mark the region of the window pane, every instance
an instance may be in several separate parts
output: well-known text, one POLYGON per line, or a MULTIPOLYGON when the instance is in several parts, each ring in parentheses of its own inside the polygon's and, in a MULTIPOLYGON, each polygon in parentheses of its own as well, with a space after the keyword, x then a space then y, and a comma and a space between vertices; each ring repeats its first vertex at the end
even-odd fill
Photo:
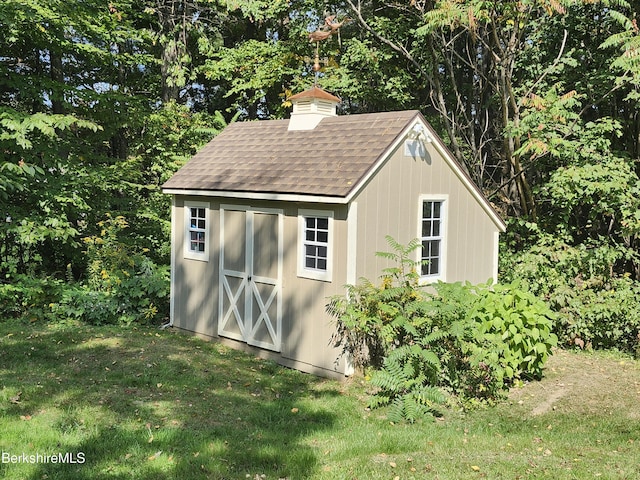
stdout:
POLYGON ((315 241, 315 230, 306 230, 306 240, 309 241, 315 241))
POLYGON ((305 256, 315 256, 316 254, 316 247, 312 245, 305 245, 305 256))
POLYGON ((190 250, 193 251, 197 251, 198 247, 198 243, 196 242, 191 242, 190 246, 190 250))
POLYGON ((204 243, 205 239, 205 233, 203 232, 198 232, 198 241, 204 243))
POLYGON ((424 237, 428 237, 432 236, 432 222, 429 220, 423 220, 422 225, 422 236, 424 237))
POLYGON ((197 232, 192 231, 191 233, 190 231, 190 240, 194 241, 197 240, 197 232))
POLYGON ((421 275, 429 275, 429 264, 427 263, 423 263, 421 266, 421 275))
POLYGON ((423 218, 428 219, 428 218, 432 218, 432 206, 433 202, 432 202, 427 201, 423 202, 423 218))
POLYGON ((311 257, 307 257, 305 260, 305 267, 310 268, 314 268, 315 266, 315 259, 311 257))
POLYGON ((432 258, 430 263, 429 266, 430 273, 431 275, 435 275, 439 273, 439 259, 437 258, 432 258))
POLYGON ((430 256, 435 257, 439 257, 440 255, 440 242, 438 241, 432 241, 431 243, 431 247, 430 256))
POLYGON ((433 202, 433 213, 432 217, 435 218, 441 218, 440 212, 441 208, 441 202, 433 202))
POLYGON ((318 218, 317 221, 317 228, 323 230, 328 230, 328 218, 318 218))
POLYGON ((197 224, 197 220, 194 218, 192 218, 190 224, 190 228, 196 228, 197 224))
POLYGON ((438 220, 434 220, 432 226, 432 236, 440 236, 440 223, 442 223, 438 220))
POLYGON ((318 259, 317 265, 317 269, 322 270, 326 270, 327 268, 327 263, 326 259, 318 259))
POLYGON ((198 215, 196 215, 200 218, 205 218, 205 209, 203 208, 199 208, 198 211, 198 215))
POLYGON ((328 232, 324 231, 319 231, 317 234, 317 241, 319 242, 328 243, 328 232))
POLYGON ((315 229, 316 223, 316 219, 312 217, 307 217, 306 220, 306 228, 309 229, 315 229))
POLYGON ((327 247, 325 246, 318 246, 317 249, 317 256, 323 258, 327 258, 327 247))
POLYGON ((199 209, 195 208, 191 208, 190 211, 191 212, 190 215, 192 217, 197 217, 197 210, 199 209))

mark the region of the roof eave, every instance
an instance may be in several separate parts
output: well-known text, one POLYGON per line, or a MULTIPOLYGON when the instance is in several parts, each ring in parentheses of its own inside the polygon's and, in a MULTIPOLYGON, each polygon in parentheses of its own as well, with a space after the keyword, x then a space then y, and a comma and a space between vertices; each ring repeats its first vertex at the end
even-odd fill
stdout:
POLYGON ((165 194, 187 196, 195 196, 214 197, 229 198, 272 201, 295 202, 334 204, 346 204, 350 201, 344 196, 331 196, 308 194, 269 192, 228 191, 220 190, 190 189, 163 187, 161 191, 165 194))

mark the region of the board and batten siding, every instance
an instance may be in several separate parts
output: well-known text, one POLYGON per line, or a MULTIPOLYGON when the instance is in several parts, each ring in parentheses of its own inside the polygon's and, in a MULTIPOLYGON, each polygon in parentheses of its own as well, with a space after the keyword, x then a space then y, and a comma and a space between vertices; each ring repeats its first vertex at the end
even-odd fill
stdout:
POLYGON ((363 277, 377 283, 384 268, 392 266, 389 261, 374 255, 379 251, 392 251, 384 237, 388 234, 403 245, 420 235, 419 226, 421 198, 436 199, 440 198, 446 202, 446 252, 444 282, 468 281, 474 283, 482 283, 492 278, 495 282, 497 271, 497 241, 499 229, 460 179, 436 149, 433 143, 426 143, 426 154, 424 158, 405 155, 402 141, 388 159, 354 199, 358 206, 357 249, 356 269, 358 278, 363 277))
MULTIPOLYGON (((326 312, 326 304, 331 296, 344 293, 344 286, 347 282, 347 205, 328 205, 293 202, 251 201, 212 197, 189 197, 175 196, 172 214, 173 231, 172 300, 172 316, 175 327, 206 337, 219 338, 222 342, 303 371, 326 376, 342 376, 345 371, 345 359, 340 357, 340 350, 331 345, 331 338, 335 328, 333 321, 326 312), (220 211, 221 205, 225 208, 281 210, 283 215, 282 294, 282 339, 280 352, 272 352, 252 347, 238 341, 218 336, 218 324, 220 289, 220 211), (316 210, 333 212, 333 265, 332 278, 330 282, 299 277, 297 273, 298 261, 298 215, 300 210, 316 210), (188 202, 206 202, 209 206, 209 258, 207 262, 185 258, 184 205, 188 202)), ((245 241, 244 232, 238 231, 226 238, 237 237, 238 242, 227 247, 236 252, 245 241)), ((245 224, 237 219, 227 224, 231 227, 245 224)), ((232 217, 244 214, 242 210, 234 210, 232 217)))
POLYGON ((346 206, 296 203, 285 206, 285 246, 283 287, 285 302, 283 313, 283 321, 287 326, 285 330, 287 338, 283 342, 282 356, 292 361, 291 366, 310 373, 316 373, 325 375, 333 373, 344 374, 345 369, 344 358, 340 358, 340 350, 332 346, 331 339, 335 326, 333 319, 326 313, 326 305, 330 297, 334 295, 343 294, 347 276, 347 224, 346 220, 347 210, 346 206), (333 211, 333 267, 331 282, 299 277, 297 273, 298 261, 298 213, 301 210, 333 211))
POLYGON ((217 209, 209 208, 209 257, 207 261, 188 259, 184 257, 185 245, 185 202, 203 202, 211 205, 210 199, 195 197, 175 197, 172 209, 172 234, 173 238, 172 265, 172 283, 171 288, 173 325, 178 328, 208 335, 215 330, 214 316, 217 312, 218 284, 218 268, 219 258, 213 242, 217 230, 215 226, 219 224, 219 217, 217 209))

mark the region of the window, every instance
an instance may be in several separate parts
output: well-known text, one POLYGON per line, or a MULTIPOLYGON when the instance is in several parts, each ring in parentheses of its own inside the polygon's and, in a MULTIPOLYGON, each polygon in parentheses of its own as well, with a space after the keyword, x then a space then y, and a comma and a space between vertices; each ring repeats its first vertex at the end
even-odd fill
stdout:
POLYGON ((422 205, 420 227, 420 236, 422 245, 420 258, 421 262, 421 277, 428 277, 428 279, 442 279, 444 270, 444 251, 445 247, 444 240, 444 218, 445 202, 441 200, 422 199, 422 205))
POLYGON ((185 242, 185 258, 197 260, 208 261, 209 227, 209 204, 200 202, 189 202, 185 204, 185 231, 186 235, 185 242))
POLYGON ((326 281, 331 281, 332 261, 332 240, 333 212, 323 211, 299 210, 299 251, 298 276, 326 281))

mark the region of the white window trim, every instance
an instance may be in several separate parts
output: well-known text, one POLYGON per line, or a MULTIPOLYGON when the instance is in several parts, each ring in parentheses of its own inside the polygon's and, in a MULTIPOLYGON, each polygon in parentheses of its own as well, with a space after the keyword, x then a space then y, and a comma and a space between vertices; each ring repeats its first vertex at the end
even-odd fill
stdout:
POLYGON ((210 204, 207 202, 189 201, 185 201, 184 206, 184 258, 194 260, 208 262, 211 242, 210 233, 210 204), (189 249, 190 239, 190 208, 205 208, 205 248, 204 252, 194 252, 189 249))
POLYGON ((424 194, 419 197, 417 225, 417 237, 420 242, 420 248, 416 249, 416 260, 419 264, 418 266, 420 274, 420 283, 425 284, 434 283, 438 281, 446 281, 447 254, 448 234, 448 217, 449 199, 448 195, 424 194), (441 226, 440 272, 436 275, 421 275, 422 247, 422 219, 423 203, 426 201, 441 202, 441 226))
POLYGON ((298 209, 298 244, 297 277, 306 278, 328 282, 332 282, 334 221, 334 212, 329 210, 318 210, 298 209), (320 218, 328 218, 328 224, 327 262, 327 269, 324 271, 312 269, 305 267, 305 237, 306 224, 305 219, 309 217, 320 218))

